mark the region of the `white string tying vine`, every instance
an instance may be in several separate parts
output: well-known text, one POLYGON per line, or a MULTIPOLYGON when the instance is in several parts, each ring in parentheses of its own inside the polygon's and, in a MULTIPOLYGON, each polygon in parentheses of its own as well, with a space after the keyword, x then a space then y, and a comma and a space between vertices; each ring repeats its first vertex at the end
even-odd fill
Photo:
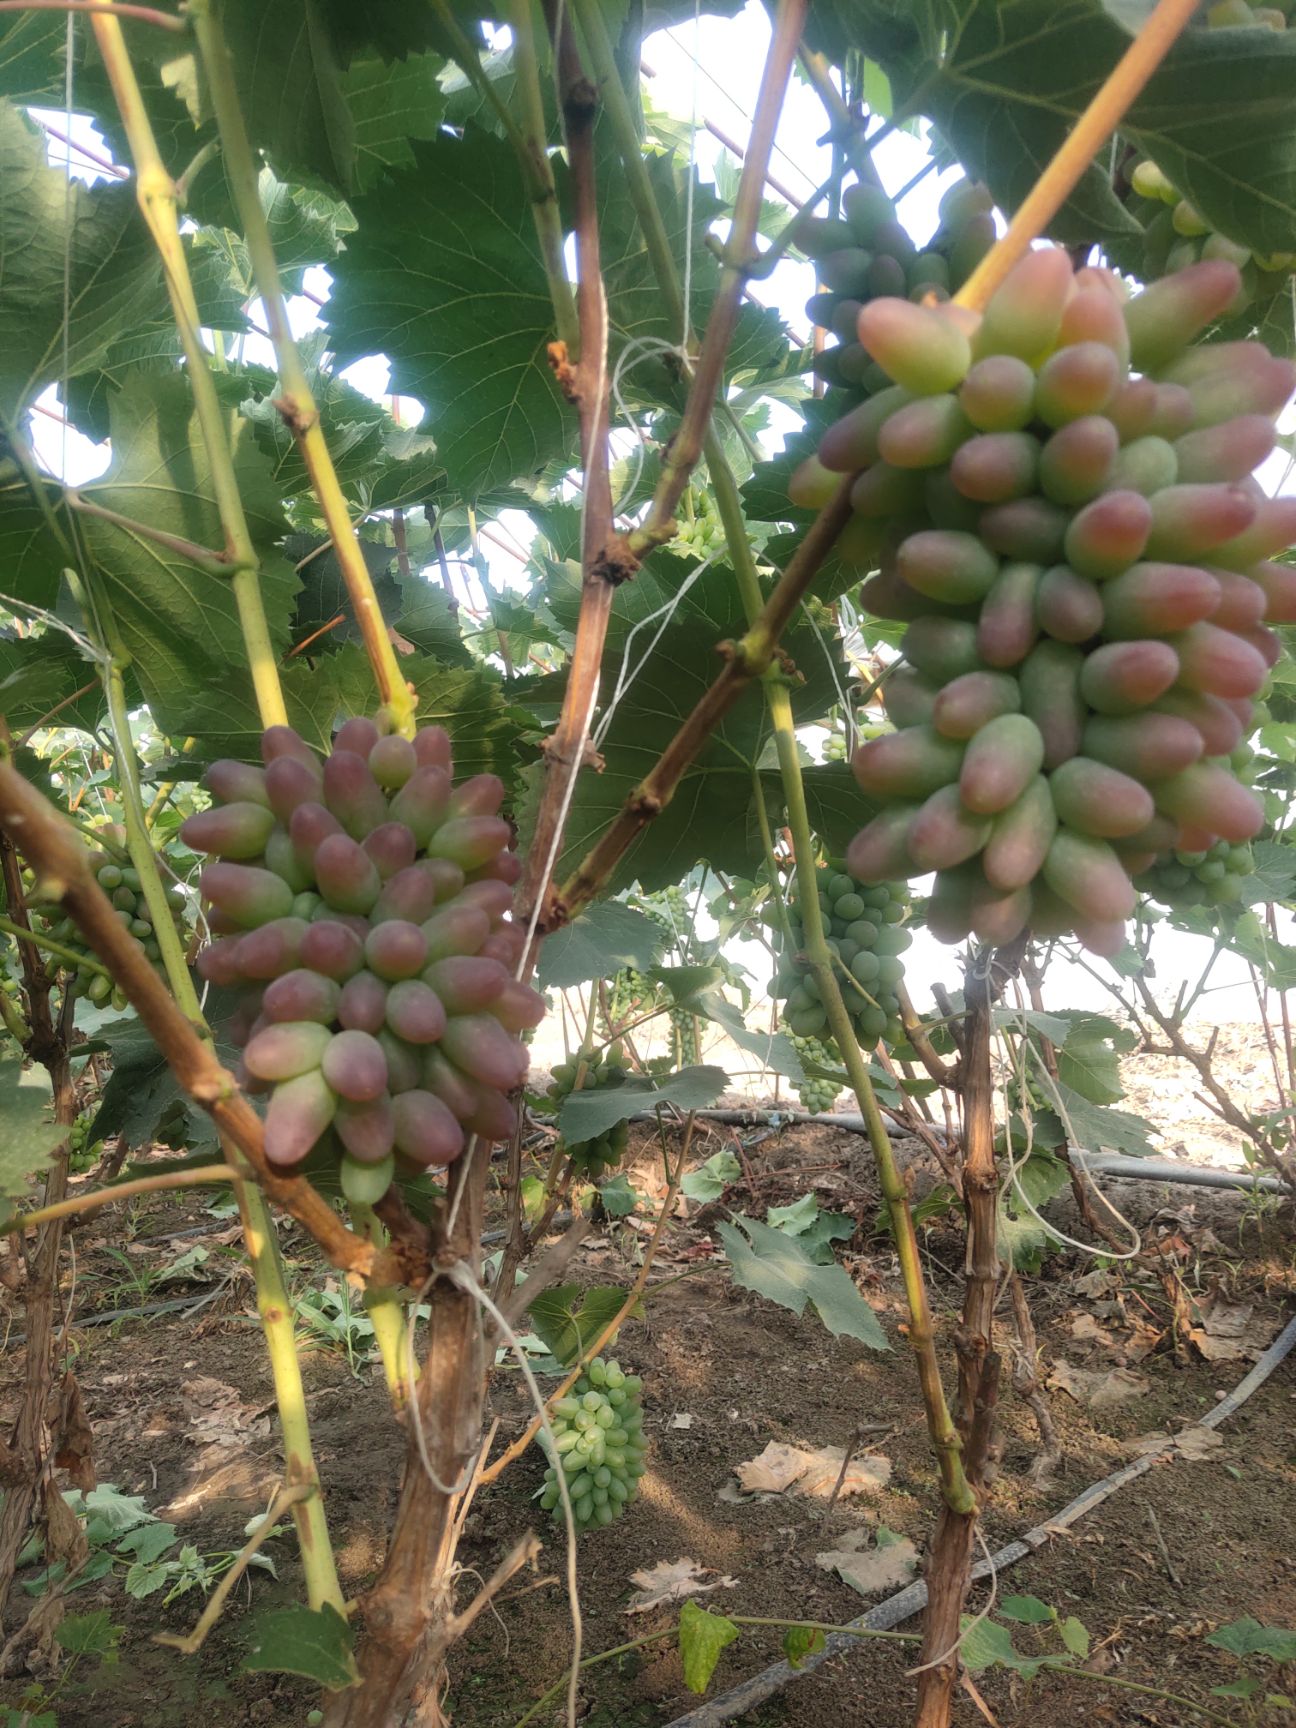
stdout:
POLYGON ((662 635, 669 626, 676 611, 691 588, 720 554, 714 551, 695 566, 671 598, 633 626, 627 635, 620 668, 612 697, 592 737, 593 746, 598 750, 606 736, 617 708, 652 656, 662 635), (628 671, 631 645, 637 634, 659 619, 662 621, 632 672, 628 671))
POLYGON ((460 1260, 445 1275, 476 1300, 491 1317, 514 1354, 529 1391, 544 1435, 550 1446, 566 1529, 566 1577, 572 1626, 573 1645, 567 1695, 567 1728, 576 1728, 579 1677, 583 1643, 583 1622, 579 1599, 575 1520, 567 1481, 544 1399, 518 1336, 498 1306, 480 1286, 464 1261, 460 1260))
POLYGON ((807 601, 801 600, 800 609, 813 631, 828 667, 844 717, 846 730, 846 739, 848 754, 853 753, 857 739, 854 712, 831 650, 827 638, 807 601))

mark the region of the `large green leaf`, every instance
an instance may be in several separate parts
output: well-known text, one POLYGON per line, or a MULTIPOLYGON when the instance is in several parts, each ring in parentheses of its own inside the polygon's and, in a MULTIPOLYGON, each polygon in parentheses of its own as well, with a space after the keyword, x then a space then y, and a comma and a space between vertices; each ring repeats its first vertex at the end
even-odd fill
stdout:
POLYGON ((877 1350, 891 1347, 877 1317, 842 1266, 819 1264, 796 1237, 753 1219, 739 1215, 734 1222, 717 1225, 736 1282, 800 1316, 809 1302, 833 1336, 850 1336, 877 1350))
POLYGON ((396 170, 354 202, 359 227, 334 269, 334 289, 325 313, 334 350, 343 363, 368 355, 387 354, 393 363, 392 388, 424 401, 451 488, 470 494, 533 475, 552 459, 573 451, 577 416, 561 399, 545 357, 552 335, 552 311, 529 206, 511 148, 475 129, 463 137, 412 142, 414 167, 396 170))
POLYGON ((559 1363, 570 1365, 620 1311, 626 1292, 618 1286, 599 1286, 587 1289, 577 1284, 565 1284, 541 1292, 527 1310, 531 1325, 559 1363))
MULTIPOLYGON (((187 557, 132 530, 85 514, 80 526, 111 600, 118 625, 145 695, 165 731, 184 737, 190 712, 202 707, 203 691, 236 706, 247 687, 246 650, 230 581, 197 568, 187 557)), ((132 520, 214 551, 223 547, 224 537, 209 465, 186 378, 133 377, 111 402, 112 463, 102 478, 80 488, 84 498, 132 520)), ((230 432, 239 489, 252 538, 261 555, 260 587, 274 643, 285 647, 297 578, 273 545, 285 526, 267 463, 246 424, 231 417, 230 432)))
POLYGON ((57 705, 56 725, 93 731, 104 712, 104 699, 97 669, 66 636, 54 631, 40 637, 0 640, 0 713, 11 731, 19 736, 38 724, 57 705), (87 683, 91 687, 77 701, 62 705, 87 683))
POLYGON ((545 940, 537 970, 537 983, 542 989, 568 987, 596 979, 606 979, 627 966, 643 973, 650 967, 662 948, 663 934, 657 923, 641 912, 614 900, 595 904, 545 940))
MULTIPOLYGON (((658 556, 616 595, 602 671, 603 701, 618 703, 600 748, 606 763, 601 773, 580 776, 567 824, 560 876, 575 866, 650 769, 721 668, 718 645, 743 633, 744 619, 730 572, 712 566, 689 591, 671 619, 648 620, 676 597, 689 567, 681 560, 658 556)), ((614 887, 638 878, 647 891, 678 881, 702 856, 721 870, 743 872, 764 855, 754 815, 754 777, 758 774, 772 817, 781 809, 781 789, 762 692, 755 686, 744 692, 685 773, 672 801, 647 827, 614 877, 614 887)), ((782 641, 797 669, 790 691, 796 719, 806 723, 819 719, 838 698, 836 678, 844 678, 837 642, 819 637, 801 613, 782 641)), ((813 820, 836 850, 873 814, 844 764, 807 769, 806 779, 813 820)), ((577 597, 574 579, 563 566, 549 588, 551 610, 561 626, 574 626, 577 597)))
POLYGON ((248 117, 253 136, 283 176, 334 187, 347 194, 353 186, 356 151, 355 123, 344 94, 340 53, 322 0, 280 0, 269 7, 260 0, 221 0, 221 19, 235 72, 244 115, 248 117))
POLYGON ((249 1671, 293 1673, 331 1690, 339 1691, 358 1683, 359 1677, 352 1653, 352 1636, 346 1619, 327 1602, 317 1611, 300 1604, 259 1614, 253 1622, 249 1637, 249 1653, 241 1665, 249 1671))
POLYGON ((23 1061, 13 1046, 13 1052, 0 1062, 0 1117, 5 1127, 0 1139, 0 1211, 5 1210, 5 1202, 23 1197, 32 1177, 48 1165, 55 1151, 66 1140, 67 1130, 52 1121, 52 1101, 48 1079, 43 1068, 33 1067, 24 1072, 23 1061))
POLYGON ((13 105, 0 100, 0 420, 16 425, 24 406, 51 380, 96 368, 115 339, 152 311, 162 298, 160 265, 128 186, 87 187, 47 164, 43 134, 13 105))
MULTIPOLYGON (((864 41, 890 77, 899 111, 930 115, 970 172, 986 179, 1000 204, 1017 207, 1127 45, 1129 36, 1099 0, 828 0, 825 23, 857 42, 864 41)), ((1124 121, 1122 131, 1161 166, 1214 226, 1260 251, 1289 250, 1296 230, 1296 114, 1290 96, 1296 84, 1296 36, 1264 30, 1192 28, 1179 39, 1124 121)), ((1136 233, 1134 220, 1115 197, 1104 157, 1090 167, 1050 230, 1062 242, 1114 244, 1136 233)))
POLYGON ((444 63, 438 54, 414 54, 401 63, 389 64, 374 56, 355 61, 343 77, 343 90, 355 127, 356 155, 355 177, 357 190, 367 191, 388 168, 406 168, 415 160, 409 141, 433 139, 440 129, 446 103, 438 75, 444 63))
POLYGON ((724 1069, 714 1066, 694 1066, 659 1080, 635 1075, 619 1083, 601 1086, 594 1090, 571 1092, 562 1103, 557 1124, 560 1134, 571 1143, 599 1137, 636 1114, 651 1112, 668 1104, 684 1111, 706 1108, 718 1100, 729 1080, 724 1069))
POLYGON ((15 103, 48 104, 63 100, 65 86, 66 16, 52 11, 19 12, 0 16, 0 95, 15 103))

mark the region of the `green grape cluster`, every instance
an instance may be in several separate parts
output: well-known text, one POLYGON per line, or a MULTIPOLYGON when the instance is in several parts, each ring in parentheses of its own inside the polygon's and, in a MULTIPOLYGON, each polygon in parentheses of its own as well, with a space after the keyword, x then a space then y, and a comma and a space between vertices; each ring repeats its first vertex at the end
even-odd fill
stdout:
MULTIPOLYGON (((851 871, 828 864, 817 869, 818 898, 829 947, 835 958, 843 999, 853 1019, 861 1046, 871 1049, 881 1038, 893 1043, 903 1040, 897 992, 904 976, 901 956, 913 942, 909 931, 902 927, 909 905, 908 889, 902 884, 865 884, 851 871)), ((841 1058, 828 1034, 828 1020, 813 975, 796 962, 804 946, 804 930, 790 906, 791 947, 780 931, 778 962, 771 993, 783 1003, 782 1019, 791 1036, 818 1041, 825 1058, 820 1065, 840 1069, 841 1058)), ((824 1095, 825 1083, 809 1080, 799 1093, 806 1105, 824 1095)), ((810 1060, 822 1060, 812 1052, 810 1060)))
POLYGON ((1165 854, 1136 879, 1135 886, 1146 895, 1172 909, 1233 908, 1240 906, 1243 895, 1243 880, 1253 871, 1254 859, 1250 844, 1233 844, 1220 840, 1205 851, 1193 852, 1178 850, 1165 854))
POLYGON ((672 1059, 676 1067, 696 1066, 700 1060, 701 1051, 697 1016, 685 1006, 670 1009, 668 1018, 671 1030, 672 1050, 672 1059))
POLYGON ((927 923, 939 940, 1008 943, 1028 928, 1041 937, 1071 933, 1100 954, 1118 951, 1138 896, 1132 882, 1165 853, 1245 843, 1263 826, 1262 803, 1238 778, 1229 757, 1253 727, 1254 703, 1281 648, 1271 625, 1296 621, 1296 567, 1275 560, 1296 538, 1296 497, 1267 498, 1251 473, 1275 448, 1275 421, 1296 385, 1296 367, 1253 340, 1193 346, 1236 298, 1241 278, 1233 263, 1206 259, 1130 297, 1114 273, 1074 266, 1065 250, 1041 247, 1016 264, 980 316, 958 307, 875 299, 858 316, 859 339, 895 382, 832 425, 792 481, 795 500, 821 504, 850 473, 857 539, 846 554, 873 571, 859 597, 870 612, 908 625, 883 699, 894 730, 860 745, 851 767, 878 812, 851 844, 847 862, 857 879, 878 882, 936 872, 927 923))
POLYGON ((702 559, 724 554, 726 550, 726 538, 723 525, 710 494, 695 486, 687 491, 684 508, 677 515, 675 535, 669 547, 684 555, 702 559))
MULTIPOLYGON (((110 898, 117 918, 162 977, 161 951, 142 890, 139 873, 132 867, 125 845, 125 829, 110 824, 97 832, 98 848, 90 859, 99 885, 110 898)), ((33 872, 23 870, 23 882, 35 934, 44 934, 87 959, 75 972, 76 990, 95 1004, 125 1009, 128 1005, 124 991, 113 980, 87 963, 94 958, 75 922, 63 912, 60 902, 43 902, 33 872)), ((183 945, 189 940, 184 918, 189 904, 184 891, 172 883, 165 890, 166 903, 176 931, 183 945)), ((50 957, 50 968, 63 967, 60 956, 50 957)))
POLYGON ((894 205, 881 188, 855 183, 843 191, 841 218, 806 217, 798 224, 797 241, 814 263, 823 288, 810 299, 805 310, 813 323, 838 339, 816 356, 814 370, 830 386, 866 395, 889 381, 858 341, 855 326, 860 307, 875 297, 906 295, 917 301, 932 295, 943 300, 960 287, 995 241, 991 195, 983 187, 963 180, 946 191, 939 205, 939 226, 927 246, 919 250, 897 218, 894 205))
POLYGON ((96 1111, 79 1114, 70 1129, 68 1137, 69 1155, 69 1169, 74 1173, 80 1173, 90 1168, 97 1161, 103 1150, 102 1140, 90 1141, 89 1132, 96 1111))
POLYGON ((511 826, 499 813, 506 789, 495 775, 481 773, 455 786, 450 739, 441 727, 423 727, 411 742, 360 716, 341 726, 324 761, 290 727, 271 726, 260 739, 265 768, 220 760, 204 776, 214 807, 186 821, 180 835, 194 850, 216 856, 200 876, 214 942, 198 959, 204 977, 242 993, 235 1040, 243 1046, 241 1078, 250 1091, 268 1092, 265 1155, 276 1167, 334 1168, 348 1201, 372 1204, 387 1191, 398 1166, 409 1173, 444 1167, 460 1155, 470 1133, 495 1141, 511 1135, 518 1120, 509 1094, 522 1083, 529 1062, 521 1035, 543 1018, 543 998, 513 977, 525 936, 508 918, 521 860, 509 850, 511 826))
POLYGON ((637 1495, 639 1478, 646 1472, 640 1377, 626 1374, 617 1361, 593 1358, 568 1395, 556 1403, 552 1412, 553 1443, 544 1435, 541 1442, 550 1461, 539 1496, 540 1505, 561 1523, 563 1515, 557 1472, 564 1472, 575 1521, 579 1527, 611 1524, 637 1495))
POLYGON ((813 1114, 830 1112, 841 1089, 840 1082, 820 1078, 810 1073, 807 1064, 822 1069, 836 1070, 841 1068, 841 1058, 835 1043, 812 1037, 806 1037, 789 1031, 787 1035, 806 1071, 797 1088, 799 1098, 804 1108, 813 1114))
POLYGON ((655 989, 651 981, 632 967, 616 972, 610 983, 607 996, 608 1031, 613 1032, 627 1021, 646 1011, 652 1000, 655 989))
MULTIPOLYGON (((554 1065, 547 1096, 557 1108, 576 1087, 579 1078, 581 1091, 597 1090, 608 1085, 620 1085, 627 1077, 622 1046, 618 1041, 604 1050, 581 1051, 574 1059, 554 1065)), ((629 1122, 623 1119, 597 1138, 581 1142, 565 1142, 564 1147, 576 1170, 596 1182, 620 1163, 629 1145, 629 1122)))
POLYGON ((1130 169, 1130 183, 1137 202, 1133 209, 1145 226, 1144 274, 1151 277, 1172 273, 1204 259, 1222 259, 1235 265, 1242 274, 1238 295, 1226 310, 1234 315, 1257 303, 1270 301, 1285 288, 1296 267, 1296 251, 1259 254, 1213 229, 1207 221, 1156 163, 1142 158, 1130 169))

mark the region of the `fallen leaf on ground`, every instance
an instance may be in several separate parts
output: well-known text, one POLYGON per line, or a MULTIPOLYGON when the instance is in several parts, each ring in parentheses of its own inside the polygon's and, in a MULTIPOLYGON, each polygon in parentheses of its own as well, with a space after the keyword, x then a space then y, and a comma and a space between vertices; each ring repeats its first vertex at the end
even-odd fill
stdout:
POLYGON ((271 1422, 260 1406, 246 1403, 235 1388, 210 1377, 200 1376, 182 1383, 180 1388, 184 1409, 192 1431, 187 1437, 196 1444, 234 1445, 249 1436, 269 1435, 271 1422))
MULTIPOLYGON (((812 1450, 794 1447, 782 1442, 770 1442, 759 1456, 735 1467, 735 1473, 743 1489, 749 1493, 782 1493, 793 1487, 797 1494, 826 1499, 830 1498, 842 1473, 845 1450, 839 1447, 825 1447, 812 1450)), ((876 1491, 888 1482, 892 1468, 890 1459, 880 1454, 861 1453, 853 1457, 843 1477, 838 1497, 843 1498, 851 1494, 876 1491)))
POLYGON ((1048 1379, 1048 1384, 1065 1392, 1076 1401, 1096 1410, 1113 1407, 1147 1392, 1150 1384, 1145 1378, 1123 1368, 1116 1368, 1106 1371, 1080 1369, 1060 1358, 1048 1379))
POLYGON ((917 1568, 918 1559, 916 1547, 909 1538, 897 1538, 870 1546, 870 1531, 856 1530, 848 1534, 837 1547, 815 1554, 815 1564, 824 1570, 836 1572, 839 1577, 862 1595, 870 1595, 898 1588, 909 1582, 917 1568))
POLYGON ((1161 1430, 1139 1437, 1132 1445, 1133 1452, 1140 1455, 1159 1451, 1172 1444, 1179 1455, 1188 1460, 1199 1460, 1212 1456, 1225 1445, 1224 1436, 1216 1430, 1199 1425, 1193 1425, 1172 1436, 1161 1430))
POLYGON ((673 1416, 669 1425, 673 1429, 680 1429, 685 1430, 690 1429, 693 1425, 695 1418, 691 1413, 677 1412, 673 1416))
POLYGON ((692 1558, 683 1557, 673 1562, 663 1561, 652 1567, 631 1573, 630 1581, 639 1587, 625 1608, 628 1614, 645 1613, 657 1607, 718 1589, 736 1587, 737 1579, 702 1566, 692 1558))
POLYGON ((1257 1319, 1252 1304, 1229 1304, 1217 1295, 1195 1301, 1194 1307, 1201 1324, 1190 1329, 1189 1336, 1194 1347, 1204 1360, 1211 1362, 1257 1359, 1272 1339, 1277 1329, 1276 1323, 1263 1318, 1257 1319))

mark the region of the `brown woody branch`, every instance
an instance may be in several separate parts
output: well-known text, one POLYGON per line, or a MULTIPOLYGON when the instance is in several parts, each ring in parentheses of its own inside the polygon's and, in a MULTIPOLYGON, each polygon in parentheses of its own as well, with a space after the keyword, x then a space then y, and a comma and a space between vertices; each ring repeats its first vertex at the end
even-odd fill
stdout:
MULTIPOLYGON (((220 1064, 158 978, 139 945, 126 932, 90 868, 89 855, 77 832, 6 760, 0 761, 0 825, 49 888, 55 892, 94 950, 110 968, 186 1092, 208 1112, 219 1131, 244 1153, 265 1193, 307 1229, 336 1266, 367 1276, 376 1271, 373 1248, 346 1228, 327 1201, 304 1179, 279 1175, 265 1159, 262 1122, 237 1087, 234 1076, 220 1064)), ((387 1268, 384 1282, 398 1281, 399 1269, 387 1268)))
POLYGON ((796 57, 805 22, 807 0, 780 0, 759 90, 728 237, 724 247, 724 266, 694 369, 683 417, 663 460, 661 475, 645 523, 628 538, 631 548, 640 553, 672 536, 674 511, 708 440, 711 418, 723 376, 723 368, 741 308, 742 299, 757 261, 754 248, 771 154, 793 61, 796 57))
POLYGON ((594 125, 599 106, 598 88, 585 75, 566 8, 549 22, 557 31, 555 46, 561 108, 575 197, 580 359, 573 364, 563 341, 552 343, 549 354, 560 385, 579 411, 584 491, 582 519, 582 590, 575 642, 559 721, 545 745, 547 772, 525 870, 516 895, 517 916, 529 922, 534 906, 549 894, 561 823, 572 783, 585 761, 590 726, 598 696, 600 666, 617 585, 634 574, 635 564, 614 543, 608 438, 609 422, 608 313, 601 267, 594 153, 594 125))
POLYGON ((738 642, 719 645, 726 662, 722 671, 688 716, 653 769, 628 797, 621 812, 554 898, 551 912, 542 927, 546 932, 569 920, 602 889, 638 835, 668 804, 693 761, 713 731, 752 682, 764 676, 773 663, 779 639, 851 514, 849 476, 810 526, 752 628, 738 642))

